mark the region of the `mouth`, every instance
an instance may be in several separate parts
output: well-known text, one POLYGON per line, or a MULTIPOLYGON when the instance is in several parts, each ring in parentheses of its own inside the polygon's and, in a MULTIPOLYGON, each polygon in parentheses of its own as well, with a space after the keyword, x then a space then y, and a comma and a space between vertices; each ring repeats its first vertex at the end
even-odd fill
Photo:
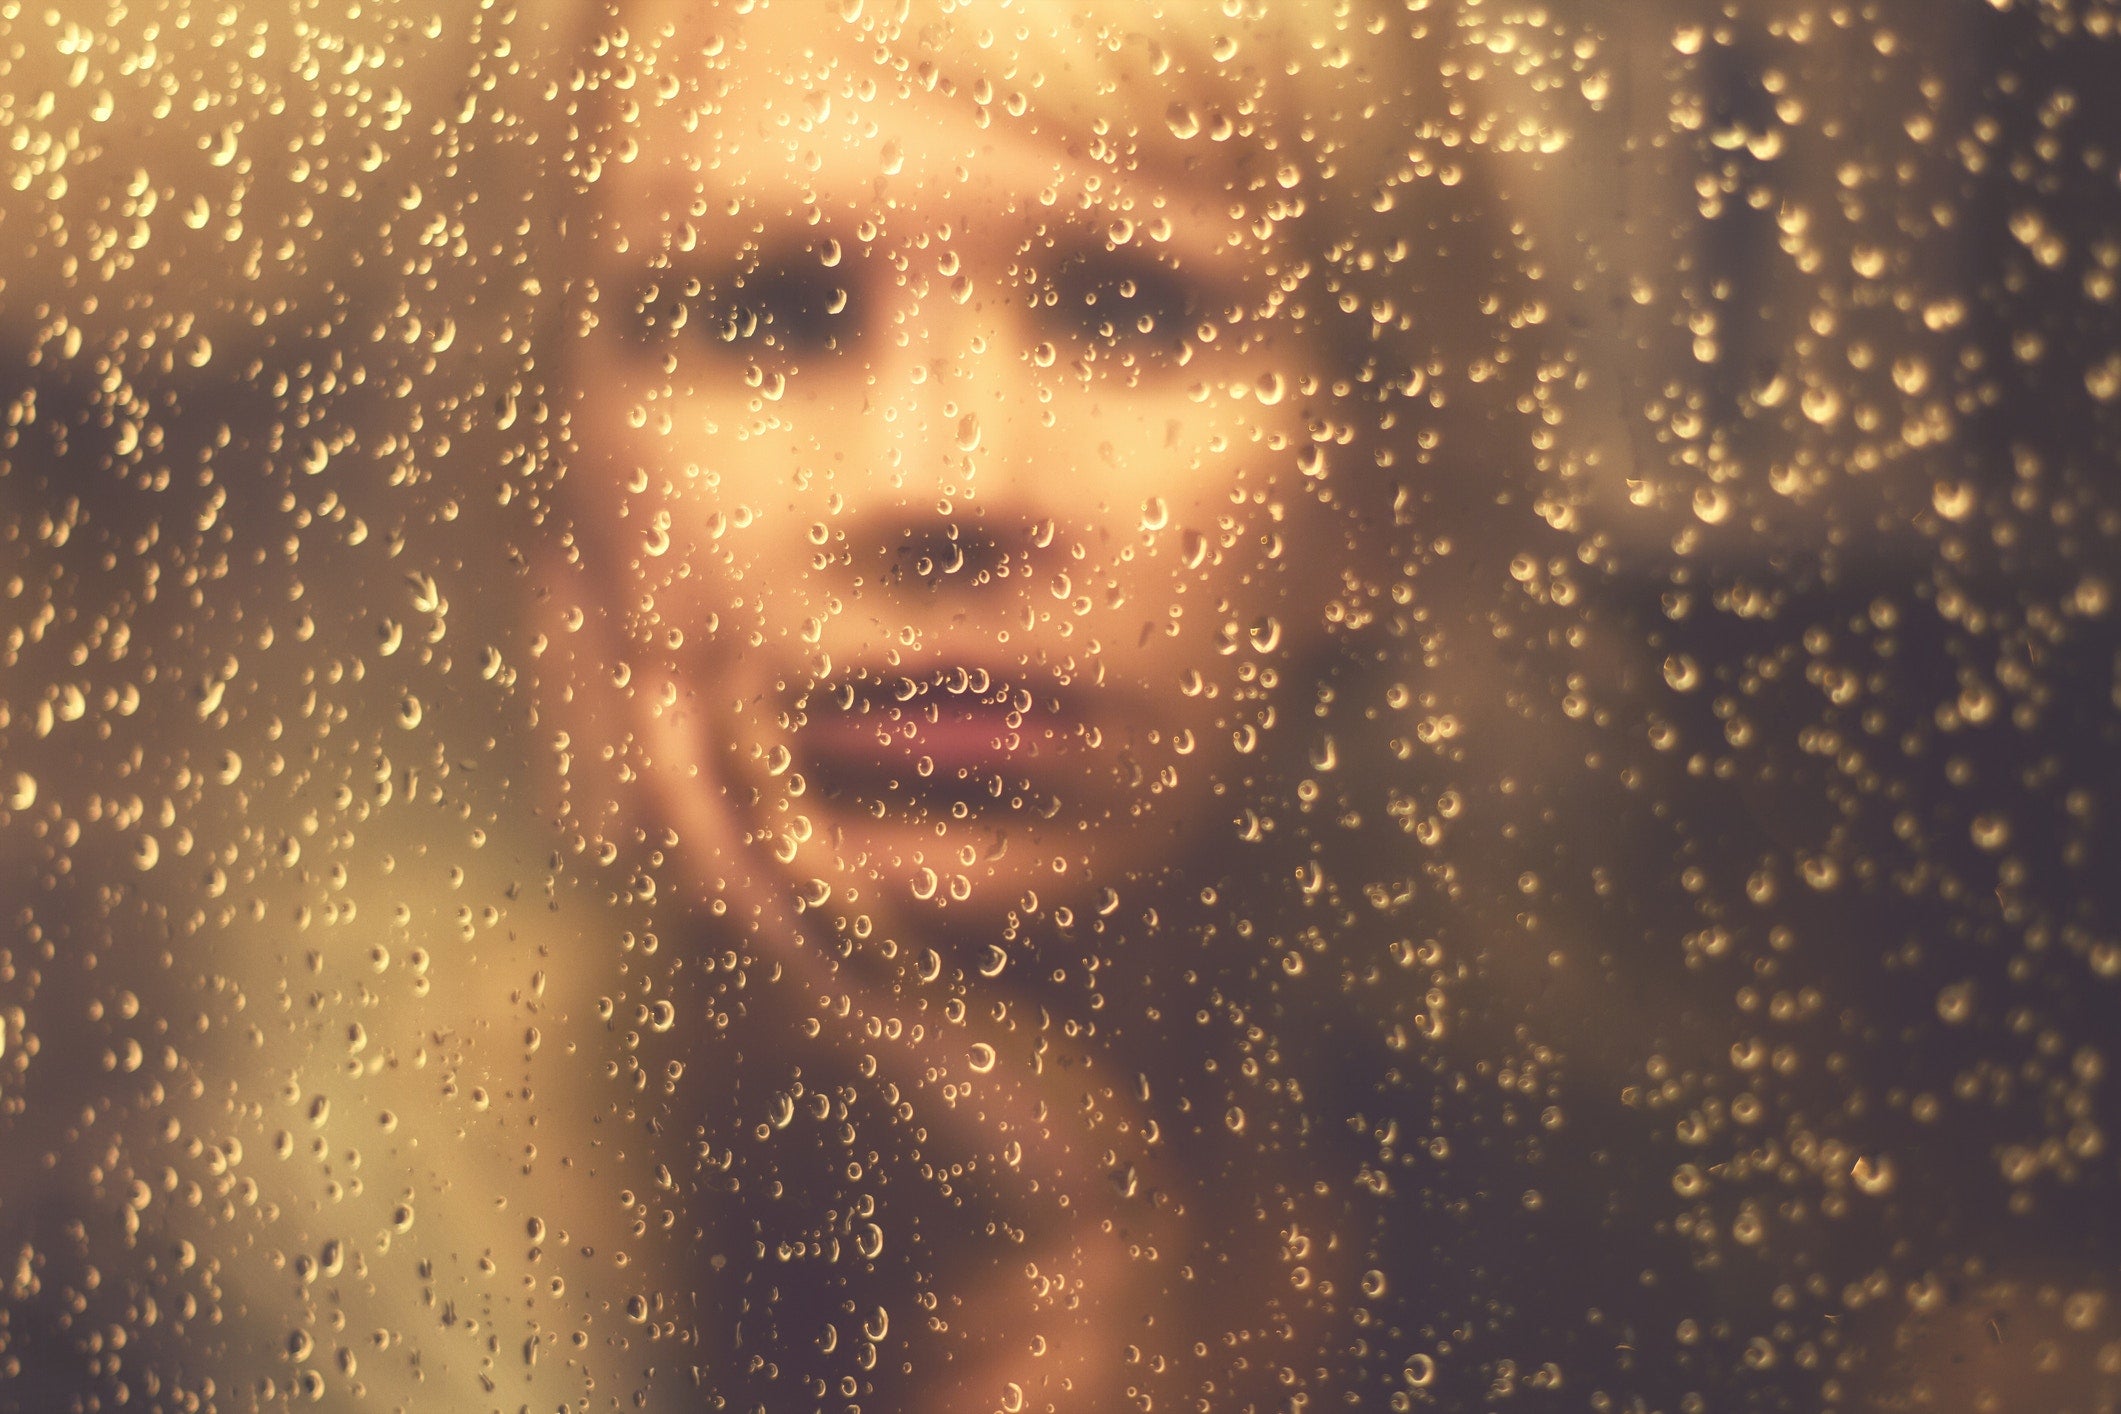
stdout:
POLYGON ((829 798, 852 795, 872 803, 949 800, 976 806, 1005 805, 1021 808, 1049 795, 1070 761, 1099 746, 1101 734, 1090 724, 1072 692, 1050 682, 1037 684, 980 667, 952 666, 851 673, 810 690, 795 704, 800 717, 792 748, 810 780, 829 798))

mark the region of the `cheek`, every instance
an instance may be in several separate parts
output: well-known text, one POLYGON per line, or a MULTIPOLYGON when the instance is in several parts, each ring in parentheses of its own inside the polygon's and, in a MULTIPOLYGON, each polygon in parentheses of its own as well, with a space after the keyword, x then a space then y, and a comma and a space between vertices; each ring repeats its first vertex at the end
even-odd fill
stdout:
POLYGON ((1204 534, 1185 529, 1165 533, 1154 557, 1138 555, 1128 588, 1138 616, 1154 620, 1160 630, 1142 650, 1163 657, 1185 655, 1202 676, 1225 677, 1244 661, 1293 665, 1311 662, 1325 638, 1331 605, 1343 595, 1342 571, 1350 553, 1346 537, 1308 497, 1296 506, 1281 505, 1277 516, 1269 505, 1223 506, 1204 534))

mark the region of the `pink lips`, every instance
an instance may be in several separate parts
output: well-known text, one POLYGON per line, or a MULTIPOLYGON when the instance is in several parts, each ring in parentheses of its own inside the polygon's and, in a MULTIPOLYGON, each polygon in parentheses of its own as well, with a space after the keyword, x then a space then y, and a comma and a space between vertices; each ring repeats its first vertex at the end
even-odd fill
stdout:
POLYGON ((925 712, 914 711, 872 718, 869 714, 835 713, 811 721, 799 735, 802 753, 851 765, 888 766, 916 764, 925 758, 937 770, 998 765, 1021 750, 1022 732, 1011 725, 1011 714, 992 709, 936 713, 936 720, 928 720, 925 712))
POLYGON ((1081 721, 1065 700, 1006 687, 978 695, 966 690, 952 691, 942 684, 965 681, 962 672, 924 674, 911 685, 904 676, 878 683, 843 684, 812 694, 807 709, 808 720, 796 735, 795 752, 828 783, 858 784, 879 777, 909 785, 922 777, 944 781, 1016 768, 1032 772, 1080 741, 1081 721))

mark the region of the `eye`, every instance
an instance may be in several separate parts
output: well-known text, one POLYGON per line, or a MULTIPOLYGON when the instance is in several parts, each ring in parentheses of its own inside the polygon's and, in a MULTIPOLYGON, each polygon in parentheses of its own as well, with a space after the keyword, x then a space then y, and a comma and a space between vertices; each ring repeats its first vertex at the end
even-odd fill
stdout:
POLYGON ((741 353, 748 360, 774 355, 789 357, 835 352, 854 329, 849 292, 814 252, 806 250, 774 255, 739 268, 703 274, 658 271, 637 288, 625 329, 632 342, 673 352, 741 353))
POLYGON ((805 251, 785 260, 767 261, 730 281, 724 297, 714 305, 715 334, 724 344, 757 343, 784 354, 831 352, 852 329, 853 321, 848 316, 849 294, 812 252, 805 251))
POLYGON ((1072 337, 1089 342, 1095 349, 1116 351, 1143 361, 1161 362, 1167 356, 1175 357, 1207 302, 1199 284, 1183 272, 1141 257, 1092 250, 1069 258, 1061 264, 1039 302, 1072 337))

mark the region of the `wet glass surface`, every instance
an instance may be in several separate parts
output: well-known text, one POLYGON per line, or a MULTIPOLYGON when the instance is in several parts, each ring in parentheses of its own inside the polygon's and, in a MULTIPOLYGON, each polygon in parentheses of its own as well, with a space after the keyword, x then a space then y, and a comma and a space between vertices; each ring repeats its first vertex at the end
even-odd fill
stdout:
POLYGON ((455 1410, 2112 1410, 2121 1400, 2112 1053, 2121 1022, 2113 784, 2120 777, 2121 121, 2112 84, 2121 16, 2106 0, 1020 3, 121 3, 0 6, 0 1409, 455 1410))

